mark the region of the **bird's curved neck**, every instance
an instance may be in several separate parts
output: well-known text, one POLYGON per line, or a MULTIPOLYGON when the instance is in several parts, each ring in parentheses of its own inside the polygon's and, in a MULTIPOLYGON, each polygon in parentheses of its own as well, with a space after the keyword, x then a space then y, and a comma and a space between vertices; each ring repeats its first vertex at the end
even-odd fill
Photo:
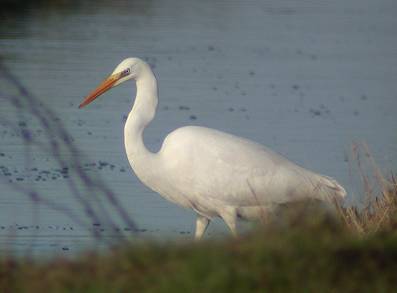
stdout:
POLYGON ((136 98, 132 109, 128 116, 125 126, 124 131, 125 146, 128 158, 135 171, 135 169, 139 167, 140 162, 145 162, 146 166, 150 163, 152 158, 155 154, 152 153, 145 147, 143 139, 143 132, 145 128, 153 119, 156 112, 158 101, 158 95, 157 82, 155 76, 149 68, 143 72, 136 80, 136 98))

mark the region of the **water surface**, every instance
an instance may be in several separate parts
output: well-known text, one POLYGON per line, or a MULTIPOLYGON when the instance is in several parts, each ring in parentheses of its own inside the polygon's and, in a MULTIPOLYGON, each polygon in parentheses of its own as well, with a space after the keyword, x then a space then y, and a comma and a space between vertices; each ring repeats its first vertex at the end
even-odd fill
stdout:
MULTIPOLYGON (((397 106, 397 33, 396 4, 392 1, 349 0, 328 2, 296 1, 120 1, 86 2, 78 7, 30 9, 27 13, 3 23, 0 30, 0 53, 5 63, 33 94, 52 107, 86 157, 82 163, 92 175, 103 179, 116 193, 118 198, 142 231, 140 235, 151 237, 190 238, 194 227, 195 214, 169 203, 142 185, 130 170, 123 146, 123 124, 133 102, 135 87, 131 82, 114 89, 83 110, 76 109, 83 97, 99 83, 123 59, 131 56, 143 58, 151 65, 158 79, 160 94, 160 104, 156 118, 145 133, 146 145, 153 151, 158 150, 164 137, 175 128, 188 124, 212 127, 251 139, 264 144, 303 166, 335 178, 350 192, 349 200, 353 200, 358 189, 349 176, 349 154, 353 141, 366 141, 383 170, 393 170, 397 157, 396 110, 397 106)), ((4 250, 23 251, 28 248, 48 252, 70 253, 85 243, 91 243, 90 233, 59 212, 32 204, 31 200, 9 189, 8 184, 2 184, 0 203, 0 247, 4 250)), ((36 186, 42 193, 77 212, 82 212, 66 187, 67 180, 45 152, 35 151, 29 171, 24 161, 24 147, 12 131, 3 127, 1 134, 0 163, 10 175, 6 179, 25 181, 36 186)), ((210 227, 209 234, 228 233, 220 221, 210 227)), ((5 102, 0 109, 0 115, 16 119, 5 102)), ((94 226, 90 229, 103 229, 102 233, 113 234, 107 227, 94 226)))

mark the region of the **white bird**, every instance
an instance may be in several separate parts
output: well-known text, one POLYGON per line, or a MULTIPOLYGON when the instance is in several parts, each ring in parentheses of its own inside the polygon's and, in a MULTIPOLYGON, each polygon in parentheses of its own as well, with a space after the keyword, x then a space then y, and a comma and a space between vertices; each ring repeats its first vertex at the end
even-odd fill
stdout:
POLYGON ((158 91, 156 78, 148 64, 137 58, 127 58, 118 65, 110 76, 106 79, 90 94, 84 99, 79 108, 83 107, 111 88, 129 80, 136 80, 136 94, 135 101, 126 121, 124 129, 124 143, 129 162, 137 177, 147 186, 168 200, 186 208, 192 208, 197 214, 195 238, 200 239, 204 233, 212 217, 221 217, 235 236, 237 218, 250 219, 257 219, 265 212, 280 204, 307 199, 317 199, 326 201, 343 198, 346 194, 345 189, 333 179, 302 168, 262 145, 249 140, 216 130, 197 126, 187 126, 175 130, 166 137, 159 152, 153 153, 146 148, 143 139, 144 128, 154 119, 158 102, 158 91))

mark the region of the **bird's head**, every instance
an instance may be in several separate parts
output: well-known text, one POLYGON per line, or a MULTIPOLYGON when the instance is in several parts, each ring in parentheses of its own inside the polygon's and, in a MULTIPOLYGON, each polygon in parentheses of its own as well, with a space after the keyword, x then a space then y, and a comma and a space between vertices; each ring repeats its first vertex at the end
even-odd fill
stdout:
POLYGON ((99 96, 107 91, 112 88, 119 85, 124 82, 131 79, 137 79, 148 66, 145 62, 138 58, 127 58, 120 63, 114 70, 111 75, 104 80, 98 87, 87 96, 79 106, 81 108, 92 102, 94 100, 99 96))

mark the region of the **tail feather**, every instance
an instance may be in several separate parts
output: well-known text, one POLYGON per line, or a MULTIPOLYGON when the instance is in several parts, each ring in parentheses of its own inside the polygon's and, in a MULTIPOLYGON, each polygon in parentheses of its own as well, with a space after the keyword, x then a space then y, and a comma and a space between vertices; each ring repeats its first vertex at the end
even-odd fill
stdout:
POLYGON ((333 198, 339 199, 344 198, 347 194, 345 189, 334 179, 330 177, 322 175, 323 176, 319 176, 320 189, 326 193, 325 195, 327 196, 331 196, 333 198))

